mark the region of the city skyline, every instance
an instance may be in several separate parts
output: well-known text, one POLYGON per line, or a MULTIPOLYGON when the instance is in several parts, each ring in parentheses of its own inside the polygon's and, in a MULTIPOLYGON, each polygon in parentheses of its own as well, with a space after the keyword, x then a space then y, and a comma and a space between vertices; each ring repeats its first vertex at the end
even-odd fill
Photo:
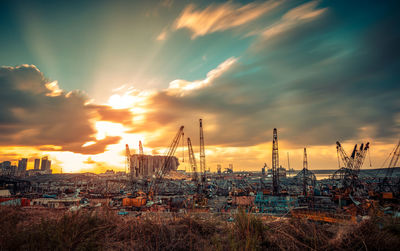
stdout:
MULTIPOLYGON (((298 170, 302 168, 303 148, 307 148, 309 169, 338 169, 336 141, 340 141, 347 153, 351 152, 355 144, 370 142, 370 151, 363 168, 380 168, 399 139, 400 121, 399 86, 396 77, 400 64, 398 2, 394 1, 360 3, 335 1, 169 1, 140 1, 112 3, 108 1, 78 1, 51 3, 44 1, 0 2, 0 27, 3 31, 0 52, 0 162, 29 157, 28 169, 33 169, 33 159, 49 155, 53 172, 103 172, 109 169, 125 171, 125 143, 138 152, 139 141, 143 142, 145 154, 164 154, 180 125, 185 125, 185 137, 192 138, 195 155, 199 161, 199 119, 203 119, 206 163, 215 173, 219 164, 224 168, 233 163, 235 170, 261 171, 265 163, 271 167, 272 133, 274 128, 278 129, 280 163, 287 168, 287 153, 290 153, 290 167, 298 170)), ((183 170, 188 160, 182 164, 182 149, 178 148, 176 155, 183 170)))

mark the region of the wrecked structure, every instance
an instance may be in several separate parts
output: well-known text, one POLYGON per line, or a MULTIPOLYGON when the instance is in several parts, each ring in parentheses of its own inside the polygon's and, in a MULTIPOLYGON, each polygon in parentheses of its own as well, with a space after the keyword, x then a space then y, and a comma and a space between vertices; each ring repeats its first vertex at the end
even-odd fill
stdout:
MULTIPOLYGON (((132 177, 138 178, 151 177, 157 173, 162 167, 168 156, 145 155, 138 154, 130 155, 130 169, 132 177)), ((176 171, 179 165, 179 161, 176 157, 172 157, 170 162, 165 171, 165 172, 176 171)))

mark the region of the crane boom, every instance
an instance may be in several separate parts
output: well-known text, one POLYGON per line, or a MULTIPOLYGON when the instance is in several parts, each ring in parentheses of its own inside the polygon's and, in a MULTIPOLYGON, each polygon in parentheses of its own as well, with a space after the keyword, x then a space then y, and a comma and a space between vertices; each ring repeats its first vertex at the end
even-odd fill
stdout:
POLYGON ((361 144, 359 151, 357 152, 356 159, 354 161, 354 169, 357 171, 359 171, 363 164, 367 153, 369 149, 369 142, 368 142, 364 145, 365 144, 361 144))
MULTIPOLYGON (((342 147, 339 141, 336 142, 337 146, 337 150, 345 166, 345 168, 349 169, 353 169, 353 159, 348 157, 346 153, 342 147)), ((354 154, 354 151, 353 152, 354 154)))
POLYGON ((197 183, 198 183, 197 166, 195 157, 191 141, 191 140, 188 136, 187 140, 189 156, 189 161, 191 166, 191 170, 193 173, 193 180, 197 183))
POLYGON ((165 173, 165 172, 170 165, 174 155, 176 151, 180 141, 180 139, 183 133, 184 126, 181 126, 170 145, 167 154, 164 156, 166 157, 161 167, 155 174, 156 177, 150 185, 149 192, 156 193, 157 191, 157 186, 158 182, 162 179, 165 173))
POLYGON ((395 148, 393 152, 393 155, 387 169, 386 177, 391 177, 393 172, 394 167, 396 167, 398 161, 400 156, 400 139, 399 141, 395 148))

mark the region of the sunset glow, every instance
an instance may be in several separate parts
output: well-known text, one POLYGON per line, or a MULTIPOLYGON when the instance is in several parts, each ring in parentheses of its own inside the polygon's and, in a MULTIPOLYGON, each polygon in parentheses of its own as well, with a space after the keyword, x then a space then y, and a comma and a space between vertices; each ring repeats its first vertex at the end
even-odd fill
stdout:
MULTIPOLYGON (((0 60, 2 65, 1 80, 0 140, 0 158, 15 161, 24 156, 30 159, 46 155, 53 159, 54 172, 103 172, 106 168, 125 171, 125 145, 128 144, 133 152, 138 152, 138 142, 142 141, 146 154, 164 154, 179 126, 185 125, 185 136, 192 139, 196 156, 199 152, 199 117, 204 121, 207 166, 214 172, 219 163, 225 168, 231 163, 239 170, 260 170, 266 162, 270 166, 272 129, 278 128, 282 166, 288 166, 286 157, 289 152, 292 168, 301 168, 303 147, 309 149, 310 167, 318 169, 334 169, 338 168, 335 142, 340 140, 347 151, 360 142, 371 142, 370 156, 364 168, 381 167, 399 136, 398 84, 394 77, 398 64, 397 50, 389 51, 398 41, 396 26, 389 25, 394 21, 386 13, 391 8, 371 3, 361 7, 368 15, 344 11, 349 7, 327 1, 257 1, 251 2, 231 1, 219 3, 163 1, 155 3, 127 3, 123 6, 105 2, 76 9, 76 21, 60 21, 71 19, 63 9, 40 4, 18 5, 11 7, 17 21, 4 21, 10 29, 5 35, 14 47, 3 47, 0 60)), ((182 161, 187 152, 181 142, 175 155, 182 161)), ((187 162, 179 167, 185 169, 187 162)))

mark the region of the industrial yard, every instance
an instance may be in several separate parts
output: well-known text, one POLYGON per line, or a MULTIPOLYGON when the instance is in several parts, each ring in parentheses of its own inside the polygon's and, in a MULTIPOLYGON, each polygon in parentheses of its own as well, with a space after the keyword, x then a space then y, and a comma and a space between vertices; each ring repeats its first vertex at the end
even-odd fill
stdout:
POLYGON ((0 250, 289 250, 400 250, 400 87, 398 80, 400 65, 400 1, 256 0, 216 0, 84 1, 19 0, 0 2, 0 223, 0 250))
MULTIPOLYGON (((223 172, 219 166, 217 173, 210 173, 206 167, 203 123, 200 118, 200 162, 198 167, 190 137, 185 139, 182 125, 175 135, 166 154, 159 156, 144 155, 142 142, 139 142, 139 154, 130 154, 130 145, 126 145, 126 161, 128 172, 115 172, 110 170, 105 173, 53 174, 39 173, 23 177, 9 174, 1 176, 1 209, 4 215, 11 214, 23 229, 20 234, 34 229, 26 229, 28 218, 32 225, 42 224, 45 231, 52 231, 50 225, 58 225, 79 229, 65 222, 68 217, 72 221, 90 222, 85 231, 94 232, 103 238, 112 238, 104 242, 89 243, 91 236, 86 244, 109 249, 119 249, 133 244, 141 249, 192 249, 197 250, 227 247, 231 249, 261 249, 266 247, 296 250, 302 248, 318 250, 328 248, 348 249, 356 239, 346 239, 337 235, 352 236, 369 226, 376 229, 378 235, 389 235, 394 243, 400 243, 399 228, 400 206, 399 200, 400 168, 396 168, 400 154, 400 141, 390 154, 387 168, 362 170, 362 166, 369 150, 369 143, 356 145, 351 153, 347 154, 338 141, 335 148, 343 166, 331 172, 328 178, 318 179, 308 166, 307 149, 304 147, 303 169, 292 173, 279 165, 278 130, 274 129, 272 135, 272 168, 268 169, 266 165, 258 172, 235 172, 232 165, 223 172), (183 171, 177 170, 180 160, 175 156, 178 145, 182 140, 186 141, 191 170, 183 171), (275 231, 283 231, 283 235, 290 239, 290 245, 277 237, 275 231), (304 240, 305 228, 309 228, 315 233, 308 240, 304 240), (389 224, 391 230, 379 230, 381 224, 389 224), (167 242, 168 238, 176 238, 177 242, 167 242), (236 240, 241 234, 245 242, 236 240), (163 233, 156 236, 151 231, 163 233), (147 243, 145 238, 152 239, 151 243, 147 243), (107 231, 95 230, 107 227, 107 231), (228 230, 228 236, 222 236, 228 230), (303 230, 296 229, 300 225, 303 230)), ((367 238, 361 242, 371 249, 377 244, 367 238)), ((60 244, 55 240, 49 244, 51 249, 60 244)), ((14 245, 12 241, 7 238, 2 245, 14 245)), ((78 245, 71 238, 68 245, 78 245)))

